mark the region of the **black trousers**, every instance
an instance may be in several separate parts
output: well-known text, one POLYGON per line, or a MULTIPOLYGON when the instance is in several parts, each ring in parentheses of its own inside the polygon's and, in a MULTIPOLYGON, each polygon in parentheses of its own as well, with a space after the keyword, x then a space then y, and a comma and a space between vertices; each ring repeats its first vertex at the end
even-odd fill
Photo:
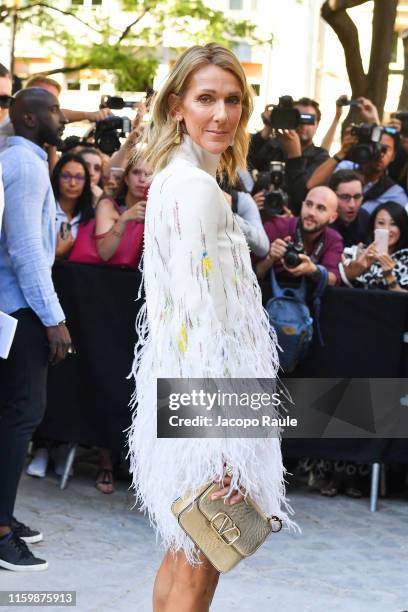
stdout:
POLYGON ((0 359, 0 526, 10 525, 16 499, 18 483, 24 466, 28 445, 33 432, 43 418, 46 405, 46 385, 48 361, 48 346, 45 328, 33 311, 27 308, 19 310, 11 315, 18 319, 16 334, 7 360, 0 359))

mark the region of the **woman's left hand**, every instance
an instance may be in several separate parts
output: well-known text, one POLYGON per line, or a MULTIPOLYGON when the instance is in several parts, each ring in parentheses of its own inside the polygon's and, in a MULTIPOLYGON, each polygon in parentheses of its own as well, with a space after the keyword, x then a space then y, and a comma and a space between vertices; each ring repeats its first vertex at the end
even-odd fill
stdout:
POLYGON ((392 272, 395 266, 395 263, 393 259, 387 254, 381 254, 383 255, 378 255, 377 258, 383 270, 384 274, 388 274, 392 272))
MULTIPOLYGON (((211 495, 211 500, 216 500, 223 497, 229 493, 229 486, 231 481, 231 477, 225 474, 221 482, 219 482, 220 489, 211 495)), ((225 505, 234 505, 243 501, 245 497, 245 493, 236 489, 235 489, 232 494, 229 498, 225 500, 225 505)))

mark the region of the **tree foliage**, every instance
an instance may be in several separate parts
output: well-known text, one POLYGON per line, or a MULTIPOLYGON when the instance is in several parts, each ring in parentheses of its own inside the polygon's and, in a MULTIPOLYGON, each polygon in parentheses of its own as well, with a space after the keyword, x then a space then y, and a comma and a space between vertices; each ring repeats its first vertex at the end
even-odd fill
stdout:
POLYGON ((204 44, 213 40, 232 48, 244 39, 255 44, 260 43, 255 34, 255 26, 247 21, 232 21, 221 11, 208 8, 203 0, 117 0, 117 9, 128 16, 127 25, 121 30, 114 29, 109 22, 96 12, 92 23, 86 21, 80 8, 74 5, 68 10, 57 8, 54 2, 36 2, 32 0, 22 0, 16 10, 0 3, 0 22, 9 23, 15 10, 18 18, 17 45, 19 33, 26 22, 37 29, 39 41, 49 44, 54 55, 61 58, 61 66, 57 69, 46 71, 47 74, 73 72, 86 68, 101 68, 113 72, 118 90, 141 91, 152 82, 158 63, 157 49, 164 45, 166 32, 182 33, 186 44, 204 44))

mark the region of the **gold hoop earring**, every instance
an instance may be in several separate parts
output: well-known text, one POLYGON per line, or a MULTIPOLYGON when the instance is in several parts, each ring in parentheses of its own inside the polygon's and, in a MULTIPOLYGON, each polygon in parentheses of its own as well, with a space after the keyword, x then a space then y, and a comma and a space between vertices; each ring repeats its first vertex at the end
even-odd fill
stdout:
POLYGON ((174 144, 180 144, 181 142, 181 135, 180 124, 180 120, 177 120, 176 127, 176 134, 174 140, 174 144))

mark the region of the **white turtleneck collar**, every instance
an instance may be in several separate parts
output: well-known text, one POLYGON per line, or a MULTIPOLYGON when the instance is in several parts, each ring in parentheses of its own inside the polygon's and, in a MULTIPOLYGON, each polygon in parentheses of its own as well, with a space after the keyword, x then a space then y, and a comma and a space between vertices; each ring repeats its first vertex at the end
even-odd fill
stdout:
POLYGON ((188 134, 182 134, 182 141, 180 145, 174 149, 173 159, 181 158, 186 160, 205 171, 215 178, 221 155, 219 154, 214 154, 210 153, 194 142, 188 134))

